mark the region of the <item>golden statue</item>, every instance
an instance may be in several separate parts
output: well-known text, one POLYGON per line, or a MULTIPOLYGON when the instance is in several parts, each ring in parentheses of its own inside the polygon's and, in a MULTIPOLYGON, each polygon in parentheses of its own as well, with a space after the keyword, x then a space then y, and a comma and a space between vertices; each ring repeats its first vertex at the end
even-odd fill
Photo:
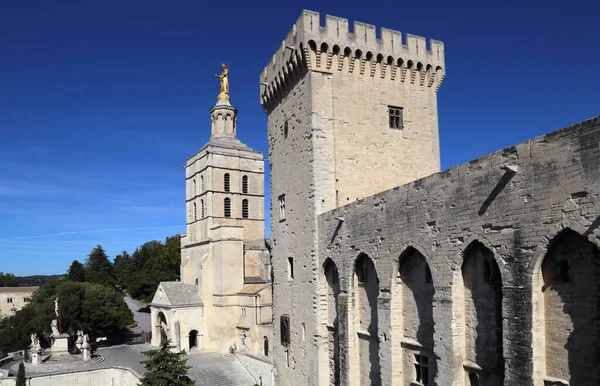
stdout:
POLYGON ((220 93, 217 99, 218 100, 230 100, 229 91, 228 71, 229 72, 227 65, 224 63, 222 63, 222 72, 219 76, 219 74, 215 74, 216 77, 219 78, 220 82, 220 93))

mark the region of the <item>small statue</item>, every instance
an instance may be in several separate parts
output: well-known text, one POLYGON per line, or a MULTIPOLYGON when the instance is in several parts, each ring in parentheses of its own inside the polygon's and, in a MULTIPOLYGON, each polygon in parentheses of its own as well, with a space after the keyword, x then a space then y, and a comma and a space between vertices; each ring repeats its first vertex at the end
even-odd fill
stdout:
POLYGON ((58 323, 57 319, 53 319, 51 323, 52 335, 57 337, 61 334, 60 333, 58 329, 58 323))
POLYGON ((59 298, 57 297, 54 302, 55 304, 55 313, 58 319, 59 315, 59 298))
POLYGON ((35 349, 36 342, 37 338, 36 334, 32 334, 31 337, 31 348, 34 349, 35 349))
POLYGON ((229 71, 227 65, 224 63, 222 63, 222 73, 220 74, 215 74, 216 77, 219 78, 220 82, 220 93, 218 97, 218 100, 229 100, 229 88, 228 73, 229 71))

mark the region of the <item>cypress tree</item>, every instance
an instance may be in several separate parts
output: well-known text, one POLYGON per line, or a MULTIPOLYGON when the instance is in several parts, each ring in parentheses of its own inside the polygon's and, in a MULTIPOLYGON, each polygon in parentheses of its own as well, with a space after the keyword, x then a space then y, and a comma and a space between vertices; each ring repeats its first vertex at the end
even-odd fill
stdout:
POLYGON ((169 341, 164 341, 158 349, 141 352, 149 358, 141 362, 148 371, 143 376, 140 386, 192 386, 196 383, 188 376, 188 371, 190 367, 185 363, 187 362, 185 350, 179 353, 172 352, 173 347, 169 341))
POLYGON ((26 386, 25 369, 24 364, 22 361, 19 365, 16 382, 16 386, 26 386))

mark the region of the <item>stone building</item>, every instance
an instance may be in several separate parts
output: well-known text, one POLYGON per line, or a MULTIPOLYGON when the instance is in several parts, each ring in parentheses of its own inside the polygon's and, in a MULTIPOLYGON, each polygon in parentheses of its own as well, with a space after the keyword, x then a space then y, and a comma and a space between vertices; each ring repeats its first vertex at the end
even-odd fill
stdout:
POLYGON ((159 345, 162 338, 170 338, 180 350, 200 349, 227 352, 233 350, 271 358, 272 294, 269 242, 264 237, 264 160, 262 155, 241 142, 236 136, 237 112, 228 99, 220 95, 217 104, 211 110, 212 133, 208 143, 188 159, 185 167, 186 185, 187 231, 181 238, 181 282, 164 282, 159 285, 151 305, 151 316, 153 323, 152 344, 159 345))
POLYGON ((600 357, 598 292, 600 233, 600 117, 590 120, 441 172, 438 140, 437 91, 445 74, 443 43, 381 28, 379 40, 374 26, 355 22, 352 34, 345 19, 327 16, 322 28, 319 13, 304 11, 260 76, 261 103, 268 116, 269 161, 271 168, 271 249, 273 273, 274 361, 278 385, 473 385, 600 385, 600 357))
POLYGON ((17 311, 21 310, 24 306, 30 302, 33 294, 39 287, 0 287, 0 319, 6 317, 14 315, 17 311))

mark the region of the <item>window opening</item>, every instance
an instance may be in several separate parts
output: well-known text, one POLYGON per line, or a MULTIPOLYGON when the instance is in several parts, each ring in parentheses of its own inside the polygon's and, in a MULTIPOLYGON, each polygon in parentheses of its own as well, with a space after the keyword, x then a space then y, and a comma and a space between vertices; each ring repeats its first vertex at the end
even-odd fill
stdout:
POLYGON ((242 178, 242 193, 248 194, 248 176, 244 175, 242 178))
POLYGON ((280 215, 280 221, 283 220, 285 220, 286 216, 285 209, 285 195, 280 195, 278 199, 279 203, 280 215))
POLYGON ((226 173, 224 176, 224 190, 225 192, 229 192, 230 190, 230 177, 229 173, 226 173))
POLYGON ((249 216, 249 210, 248 201, 249 200, 245 199, 242 202, 242 217, 244 218, 248 218, 249 216))
POLYGON ((202 176, 200 177, 201 181, 201 192, 204 192, 204 177, 202 176))
POLYGON ((8 298, 6 299, 7 303, 13 303, 13 299, 12 298, 8 298))
POLYGON ((196 181, 194 178, 193 183, 193 194, 195 197, 197 193, 196 184, 197 186, 196 181))
POLYGON ((389 106, 389 127, 392 129, 403 130, 403 108, 401 107, 397 107, 389 106))
POLYGON ((288 257, 288 278, 289 280, 294 279, 294 264, 293 259, 292 257, 288 257))
POLYGON ((491 282, 492 276, 492 269, 491 264, 489 260, 484 260, 483 265, 483 278, 484 282, 488 283, 491 282))
POLYGON ((197 220, 197 208, 196 203, 193 203, 193 215, 194 220, 197 220))
POLYGON ((284 125, 283 133, 284 137, 285 140, 288 136, 288 120, 285 120, 284 125))
POLYGON ((284 347, 289 347, 291 341, 290 336, 290 319, 289 315, 282 315, 280 318, 280 327, 281 341, 281 345, 286 346, 284 347))
POLYGON ((424 355, 414 354, 415 379, 419 384, 424 385, 429 385, 428 362, 428 357, 424 355))
POLYGON ((201 207, 201 218, 204 218, 205 217, 205 213, 204 202, 203 200, 200 201, 201 207))
POLYGON ((224 216, 227 217, 231 217, 231 202, 230 198, 225 198, 224 201, 224 216))

